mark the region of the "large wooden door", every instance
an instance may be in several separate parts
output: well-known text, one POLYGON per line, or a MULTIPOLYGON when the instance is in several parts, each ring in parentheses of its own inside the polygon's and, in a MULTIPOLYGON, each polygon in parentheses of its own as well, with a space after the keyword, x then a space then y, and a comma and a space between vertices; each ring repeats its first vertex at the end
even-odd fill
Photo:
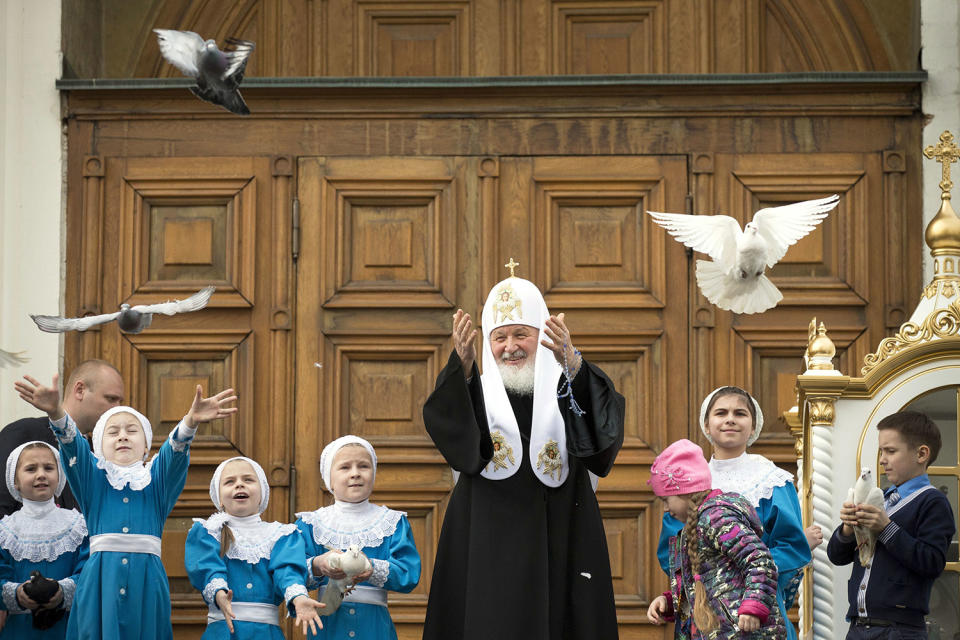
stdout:
POLYGON ((411 595, 390 595, 390 609, 402 638, 419 638, 443 513, 454 479, 423 428, 421 408, 450 352, 450 315, 460 306, 477 316, 490 286, 507 274, 501 265, 511 257, 520 262, 518 273, 539 285, 552 311, 566 313, 577 344, 586 357, 604 368, 627 399, 626 439, 613 474, 600 483, 598 495, 605 521, 623 637, 661 637, 663 630, 639 625, 650 597, 664 586, 654 558, 661 508, 645 482, 655 452, 686 431, 686 402, 668 403, 668 394, 687 395, 689 278, 687 253, 647 219, 645 209, 683 211, 688 190, 685 156, 503 157, 390 157, 312 157, 300 159, 297 178, 301 231, 297 292, 296 503, 303 510, 331 502, 322 489, 318 463, 323 444, 345 433, 359 434, 374 443, 380 461, 373 500, 408 512, 423 563, 421 583, 411 595))

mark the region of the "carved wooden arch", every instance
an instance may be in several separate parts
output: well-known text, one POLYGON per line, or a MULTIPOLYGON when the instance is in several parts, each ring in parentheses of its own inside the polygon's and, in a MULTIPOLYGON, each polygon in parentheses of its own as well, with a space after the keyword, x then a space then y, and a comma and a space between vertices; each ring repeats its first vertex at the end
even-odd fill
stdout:
MULTIPOLYGON (((629 20, 655 22, 661 28, 646 31, 640 26, 633 35, 615 34, 612 38, 644 38, 656 32, 664 42, 656 43, 656 55, 663 57, 650 68, 635 72, 756 73, 761 72, 870 71, 901 70, 903 55, 887 50, 898 17, 887 18, 890 24, 877 24, 878 13, 869 9, 867 0, 730 0, 676 4, 666 0, 613 0, 600 6, 585 0, 407 0, 373 3, 377 12, 387 12, 427 31, 440 13, 462 12, 469 17, 470 37, 446 34, 455 41, 451 46, 462 56, 473 58, 482 54, 467 50, 482 42, 489 49, 482 60, 454 70, 454 75, 492 75, 566 72, 541 65, 550 55, 556 15, 588 14, 593 22, 629 20), (521 52, 532 61, 524 64, 509 63, 521 52), (517 34, 523 34, 523 47, 519 47, 517 34), (479 20, 480 15, 496 17, 479 20)), ((132 56, 134 77, 179 77, 178 71, 162 61, 151 28, 189 29, 221 43, 228 35, 257 41, 257 53, 249 59, 248 76, 370 75, 346 64, 329 68, 325 60, 339 53, 342 59, 353 60, 360 52, 385 44, 363 40, 356 22, 373 4, 350 0, 166 0, 145 18, 141 50, 132 56)))

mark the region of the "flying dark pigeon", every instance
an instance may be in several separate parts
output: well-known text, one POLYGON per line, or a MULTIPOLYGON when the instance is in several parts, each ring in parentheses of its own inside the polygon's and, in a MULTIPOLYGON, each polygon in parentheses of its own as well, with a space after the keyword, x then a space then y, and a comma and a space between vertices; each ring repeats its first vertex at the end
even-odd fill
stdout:
POLYGON ((205 307, 215 289, 215 286, 208 286, 186 299, 156 304, 131 306, 125 303, 120 305, 120 311, 112 313, 78 318, 65 318, 57 316, 30 315, 40 329, 47 332, 83 331, 93 326, 116 320, 122 332, 133 334, 139 333, 149 326, 152 320, 153 314, 174 315, 178 313, 196 311, 205 307))
POLYGON ((0 349, 0 368, 5 368, 11 366, 16 367, 30 360, 23 355, 26 352, 10 352, 0 349))
POLYGON ((239 92, 239 86, 243 79, 248 58, 255 48, 255 42, 227 37, 226 42, 230 49, 221 51, 213 39, 205 40, 195 32, 163 29, 153 29, 157 33, 161 53, 166 60, 186 75, 196 78, 198 86, 190 87, 191 92, 202 100, 221 106, 238 115, 249 115, 250 111, 239 92))

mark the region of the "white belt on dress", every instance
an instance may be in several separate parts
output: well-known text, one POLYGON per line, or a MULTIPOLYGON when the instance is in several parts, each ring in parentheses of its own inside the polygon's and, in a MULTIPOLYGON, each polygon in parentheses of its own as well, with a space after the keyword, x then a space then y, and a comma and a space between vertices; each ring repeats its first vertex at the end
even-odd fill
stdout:
MULTIPOLYGON (((236 620, 240 621, 261 623, 279 626, 278 617, 278 606, 270 604, 251 602, 231 602, 231 608, 236 620)), ((215 604, 210 604, 208 612, 208 624, 212 622, 225 620, 225 616, 222 612, 215 604)))
POLYGON ((90 553, 109 551, 110 552, 143 553, 149 553, 161 557, 161 538, 156 536, 143 534, 124 534, 112 533, 89 536, 90 553))
POLYGON ((365 585, 357 585, 353 590, 344 597, 343 602, 369 604, 387 607, 387 593, 386 589, 365 585))

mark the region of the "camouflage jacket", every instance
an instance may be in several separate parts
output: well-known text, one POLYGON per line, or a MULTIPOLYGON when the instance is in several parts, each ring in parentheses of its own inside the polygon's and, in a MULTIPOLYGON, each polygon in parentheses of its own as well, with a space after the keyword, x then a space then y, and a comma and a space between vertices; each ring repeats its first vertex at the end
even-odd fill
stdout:
POLYGON ((725 639, 778 640, 786 637, 786 630, 777 602, 777 569, 768 549, 761 540, 762 526, 751 504, 738 494, 715 491, 700 506, 697 527, 701 560, 700 574, 710 605, 719 622, 719 628, 707 633, 700 633, 690 619, 694 597, 694 575, 686 550, 686 535, 684 530, 670 541, 670 585, 676 616, 676 638, 682 640, 710 640, 725 639), (763 604, 770 613, 757 632, 741 633, 737 624, 741 605, 748 600, 763 604))

